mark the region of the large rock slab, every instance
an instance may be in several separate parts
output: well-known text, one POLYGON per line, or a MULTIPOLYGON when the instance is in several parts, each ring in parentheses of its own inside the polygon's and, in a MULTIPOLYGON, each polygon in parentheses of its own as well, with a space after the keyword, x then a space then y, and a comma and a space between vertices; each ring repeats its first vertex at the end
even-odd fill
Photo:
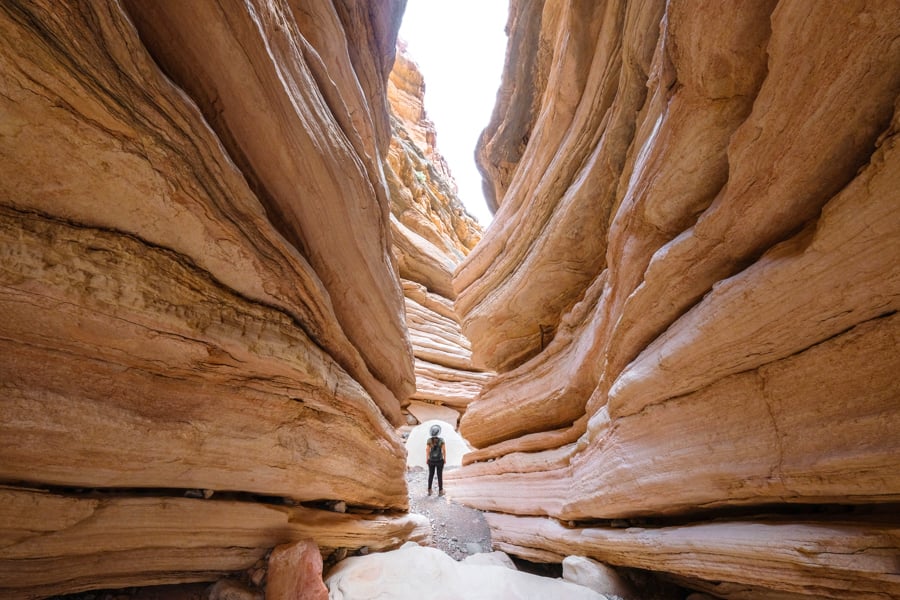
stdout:
POLYGON ((426 519, 417 515, 360 515, 244 501, 166 497, 128 497, 109 495, 81 498, 21 489, 1 488, 0 501, 0 591, 5 597, 40 598, 55 594, 83 590, 215 580, 225 573, 249 568, 273 546, 312 538, 320 548, 355 548, 390 549, 409 539, 428 543, 431 529, 426 519))
POLYGON ((341 563, 327 575, 326 580, 332 598, 387 597, 398 600, 411 600, 435 595, 450 598, 517 598, 523 600, 553 598, 565 598, 575 600, 605 600, 605 596, 584 587, 568 582, 517 571, 501 566, 457 562, 437 549, 408 544, 398 550, 347 559, 341 563))
MULTIPOLYGON (((479 449, 467 455, 464 468, 448 474, 447 487, 455 499, 486 510, 579 522, 640 517, 660 525, 763 510, 784 514, 783 522, 813 520, 823 504, 838 506, 851 517, 897 501, 900 485, 893 468, 899 449, 892 433, 900 422, 897 354, 900 238, 900 157, 897 153, 900 15, 890 6, 859 1, 837 5, 765 1, 725 12, 711 3, 547 1, 540 6, 513 2, 510 24, 509 60, 493 121, 482 140, 479 159, 498 206, 495 221, 455 274, 456 310, 473 347, 473 363, 493 365, 500 373, 468 408, 460 429, 479 449), (578 227, 591 222, 591 235, 578 227)), ((726 531, 686 530, 711 563, 682 578, 691 586, 725 598, 839 596, 856 585, 877 598, 879 577, 894 572, 875 562, 871 572, 836 574, 826 593, 792 578, 791 567, 727 583, 715 565, 718 554, 727 555, 726 531)), ((508 550, 553 561, 576 551, 529 534, 508 550)), ((615 564, 650 569, 649 546, 615 564)), ((516 536, 516 520, 498 520, 494 537, 516 536)), ((792 537, 777 552, 802 552, 792 537)), ((768 565, 765 555, 743 563, 768 565)))
MULTIPOLYGON (((313 15, 286 1, 261 3, 252 10, 234 11, 215 3, 143 2, 125 3, 143 42, 167 74, 192 97, 246 177, 260 188, 258 194, 278 231, 302 252, 328 291, 334 310, 350 340, 362 351, 369 369, 401 399, 414 389, 410 347, 403 333, 402 296, 390 252, 389 209, 379 152, 388 138, 378 139, 367 97, 357 78, 350 54, 340 48, 352 43, 332 2, 315 2, 313 15)), ((370 39, 356 41, 363 49, 383 59, 370 39)), ((380 9, 391 16, 399 9, 397 4, 387 3, 380 9)), ((392 47, 396 34, 388 28, 383 46, 392 47)))
POLYGON ((567 528, 555 521, 532 517, 518 517, 488 513, 486 518, 492 530, 492 538, 495 548, 539 561, 561 560, 564 555, 575 553, 588 554, 610 564, 632 566, 675 575, 679 580, 724 598, 763 598, 794 599, 808 597, 843 599, 848 597, 883 600, 900 594, 900 578, 894 570, 899 541, 897 525, 849 522, 728 521, 658 528, 567 528), (712 578, 716 583, 703 582, 712 578))
POLYGON ((390 233, 390 209, 382 162, 391 136, 386 91, 401 3, 264 2, 228 7, 219 4, 10 2, 0 6, 0 310, 2 422, 0 461, 3 481, 66 492, 23 502, 22 489, 4 503, 3 583, 15 597, 179 581, 207 581, 254 563, 267 549, 303 534, 321 546, 384 547, 419 535, 405 516, 358 518, 317 526, 319 511, 270 512, 268 503, 342 501, 354 511, 404 510, 404 449, 392 425, 401 421, 400 405, 414 389, 413 359, 390 233), (240 499, 227 505, 179 498, 185 492, 240 499))
POLYGON ((6 416, 0 424, 0 471, 4 480, 82 487, 156 488, 199 488, 242 491, 290 497, 301 500, 344 499, 353 504, 406 507, 402 445, 364 390, 282 312, 241 298, 173 254, 129 237, 0 208, 0 237, 4 251, 0 257, 0 300, 8 317, 0 323, 4 360, 0 362, 0 405, 6 416), (348 457, 356 453, 355 463, 367 466, 352 477, 339 476, 348 457))
POLYGON ((458 322, 421 305, 413 299, 406 298, 406 318, 410 336, 416 358, 433 363, 468 371, 475 370, 472 366, 468 340, 462 335, 458 322))

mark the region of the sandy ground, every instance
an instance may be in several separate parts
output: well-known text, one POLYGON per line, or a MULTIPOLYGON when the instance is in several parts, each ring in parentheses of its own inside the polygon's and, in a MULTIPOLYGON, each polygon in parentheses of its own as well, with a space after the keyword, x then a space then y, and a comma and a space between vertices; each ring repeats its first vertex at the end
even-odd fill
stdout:
MULTIPOLYGON (((447 495, 437 496, 437 481, 433 483, 434 493, 431 497, 427 495, 427 470, 415 467, 408 470, 406 478, 409 490, 410 504, 410 512, 423 515, 430 520, 433 531, 433 546, 443 551, 456 560, 460 560, 471 554, 491 551, 491 542, 490 531, 481 511, 475 510, 453 502, 451 490, 446 487, 447 495)), ((445 474, 451 469, 445 468, 445 474)))

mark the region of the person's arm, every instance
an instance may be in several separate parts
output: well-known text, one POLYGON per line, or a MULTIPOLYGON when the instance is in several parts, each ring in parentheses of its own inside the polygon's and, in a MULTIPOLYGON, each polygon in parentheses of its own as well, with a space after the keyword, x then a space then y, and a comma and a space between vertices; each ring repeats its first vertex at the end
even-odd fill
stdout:
POLYGON ((427 463, 430 457, 431 442, 430 439, 426 442, 426 449, 425 447, 426 457, 426 463, 427 463))
POLYGON ((446 461, 446 444, 447 443, 442 440, 441 448, 442 452, 442 459, 445 463, 446 461))

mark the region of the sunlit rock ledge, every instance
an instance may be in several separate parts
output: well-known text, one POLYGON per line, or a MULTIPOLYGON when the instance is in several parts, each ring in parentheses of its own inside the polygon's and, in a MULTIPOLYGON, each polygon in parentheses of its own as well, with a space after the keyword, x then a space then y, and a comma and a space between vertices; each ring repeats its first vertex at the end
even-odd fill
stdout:
POLYGON ((900 160, 896 135, 900 127, 900 12, 882 3, 755 2, 727 11, 708 3, 512 1, 508 58, 496 111, 479 144, 479 158, 497 207, 494 223, 454 275, 455 305, 476 364, 500 371, 462 417, 461 432, 479 449, 465 457, 468 465, 448 476, 452 497, 495 514, 488 519, 500 549, 550 562, 579 552, 625 567, 649 568, 724 598, 889 597, 900 595, 900 580, 885 560, 900 553, 895 506, 900 500, 900 402, 900 320, 900 160), (614 521, 643 527, 639 535, 603 529, 614 521), (735 523, 719 527, 700 524, 729 515, 735 523), (887 554, 869 554, 873 543, 887 554))

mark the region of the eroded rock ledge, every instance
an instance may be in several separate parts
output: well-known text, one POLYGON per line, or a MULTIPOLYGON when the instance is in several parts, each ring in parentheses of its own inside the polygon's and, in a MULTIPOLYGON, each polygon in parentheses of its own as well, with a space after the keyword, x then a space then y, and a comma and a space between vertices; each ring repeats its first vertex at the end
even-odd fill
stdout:
MULTIPOLYGON (((403 2, 250 2, 239 6, 216 2, 27 2, 0 5, 0 350, 0 596, 33 597, 90 589, 205 580, 248 567, 275 545, 310 537, 323 552, 392 547, 430 535, 419 519, 406 514, 405 451, 395 427, 404 421, 401 409, 415 390, 415 361, 408 331, 385 164, 393 132, 386 94, 403 2)), ((428 353, 462 360, 443 321, 430 338, 428 353)), ((450 293, 451 265, 444 270, 444 292, 450 293)))
POLYGON ((512 3, 508 62, 493 121, 482 136, 479 157, 498 206, 493 224, 453 277, 457 308, 476 363, 501 371, 464 415, 460 431, 480 449, 467 457, 469 465, 450 475, 453 497, 490 512, 494 538, 505 549, 543 561, 581 552, 613 564, 657 570, 724 598, 867 597, 900 596, 900 579, 890 563, 900 552, 896 516, 876 521, 868 512, 900 500, 899 431, 900 243, 900 68, 900 12, 885 3, 754 2, 730 11, 709 3, 551 1, 512 3), (598 524, 618 519, 647 519, 646 530, 621 532, 598 524), (820 516, 823 504, 854 523, 846 527, 820 516), (705 523, 739 508, 749 515, 728 523, 705 523))

